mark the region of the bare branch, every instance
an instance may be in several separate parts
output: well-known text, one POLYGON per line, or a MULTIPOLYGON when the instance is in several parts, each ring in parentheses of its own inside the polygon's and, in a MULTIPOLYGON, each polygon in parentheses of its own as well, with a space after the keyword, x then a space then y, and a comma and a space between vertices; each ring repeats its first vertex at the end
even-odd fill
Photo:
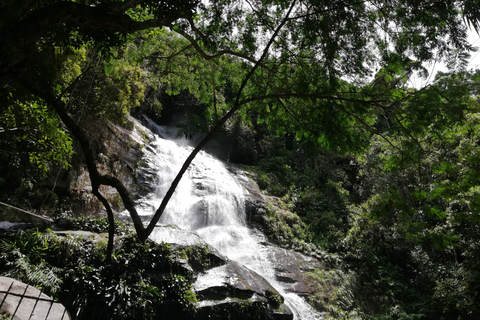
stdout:
MULTIPOLYGON (((106 185, 115 188, 121 197, 124 204, 131 217, 138 236, 143 242, 146 239, 144 226, 135 208, 135 205, 130 194, 121 181, 114 177, 107 175, 101 175, 97 169, 95 157, 88 138, 84 132, 67 113, 65 103, 56 97, 53 93, 37 84, 35 84, 31 81, 24 79, 22 85, 26 86, 29 91, 46 101, 49 106, 54 109, 70 132, 78 141, 82 149, 87 167, 92 187, 92 193, 96 195, 99 200, 103 202, 99 189, 100 185, 106 185)), ((107 214, 109 206, 106 206, 107 214)))
POLYGON ((98 189, 97 189, 93 191, 94 195, 101 201, 105 208, 107 212, 107 217, 109 224, 108 235, 109 233, 109 238, 107 246, 106 261, 108 263, 112 263, 113 245, 115 233, 115 225, 113 212, 109 203, 105 197, 100 193, 98 189))
POLYGON ((170 60, 183 53, 189 49, 192 48, 192 45, 188 45, 176 52, 168 56, 162 56, 156 55, 159 53, 153 53, 148 56, 156 59, 165 60, 170 60))
MULTIPOLYGON (((227 55, 238 57, 244 60, 251 62, 252 64, 256 64, 260 60, 256 60, 250 56, 237 52, 230 50, 221 50, 214 54, 210 55, 204 51, 194 38, 183 30, 176 30, 170 25, 171 30, 181 35, 190 42, 195 49, 203 58, 207 60, 211 60, 227 55)), ((263 68, 270 69, 266 65, 260 64, 263 68)))
POLYGON ((261 56, 243 80, 239 90, 238 90, 234 105, 217 123, 213 129, 205 136, 190 154, 185 161, 177 175, 173 181, 169 189, 164 197, 160 206, 155 213, 145 231, 146 238, 148 237, 154 229, 156 225, 163 213, 168 203, 181 179, 193 160, 200 151, 211 139, 214 135, 225 123, 229 119, 238 111, 243 104, 240 103, 241 94, 255 72, 261 65, 262 62, 267 55, 270 48, 278 34, 285 24, 297 1, 293 1, 292 4, 287 13, 272 35, 261 56))

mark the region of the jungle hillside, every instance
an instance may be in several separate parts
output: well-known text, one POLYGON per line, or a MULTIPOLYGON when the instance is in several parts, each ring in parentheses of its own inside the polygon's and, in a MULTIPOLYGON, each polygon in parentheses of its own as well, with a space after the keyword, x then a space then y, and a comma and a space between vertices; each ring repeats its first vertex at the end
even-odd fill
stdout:
MULTIPOLYGON (((71 218, 75 226, 105 234, 102 244, 89 254, 81 243, 51 240, 40 231, 0 235, 0 273, 42 285, 54 298, 75 290, 85 297, 101 295, 112 319, 154 319, 160 315, 192 319, 194 299, 187 274, 179 273, 154 287, 142 272, 154 264, 178 270, 167 245, 153 244, 148 240, 187 169, 200 151, 209 150, 223 160, 250 172, 264 193, 275 198, 293 215, 283 218, 272 213, 267 227, 270 239, 279 246, 309 254, 305 248, 317 247, 331 267, 309 274, 320 290, 308 301, 328 319, 445 319, 478 319, 480 310, 480 71, 466 67, 477 49, 468 41, 468 34, 480 32, 480 4, 478 0, 292 0, 261 1, 41 0, 0 0, 0 221, 21 221, 24 214, 11 209, 11 205, 53 220, 71 218), (140 218, 136 201, 143 191, 123 174, 140 166, 141 145, 128 144, 125 154, 108 143, 123 130, 132 130, 134 118, 141 122, 143 115, 178 129, 178 135, 189 140, 194 147, 150 221, 140 218), (81 195, 71 182, 82 178, 89 193, 81 195), (128 223, 117 221, 119 211, 128 212, 128 223), (433 64, 445 66, 442 72, 430 73, 433 64), (67 253, 61 264, 53 258, 59 252, 67 253), (415 79, 424 79, 425 86, 414 86, 415 79), (124 304, 135 299, 144 305, 124 304), (168 302, 153 306, 154 299, 168 302), (126 237, 121 248, 116 240, 126 237)), ((88 298, 66 302, 74 306, 89 304, 88 298)), ((184 256, 204 257, 205 251, 183 252, 184 256)))

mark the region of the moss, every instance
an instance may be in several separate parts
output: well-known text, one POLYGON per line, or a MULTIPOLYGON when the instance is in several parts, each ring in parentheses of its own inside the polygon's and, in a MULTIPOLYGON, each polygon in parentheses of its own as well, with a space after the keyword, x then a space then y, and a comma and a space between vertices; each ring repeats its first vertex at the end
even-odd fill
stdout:
POLYGON ((308 227, 299 216, 292 212, 281 208, 277 205, 288 207, 281 201, 274 206, 272 203, 268 203, 266 207, 267 213, 264 218, 265 219, 266 233, 270 241, 271 241, 284 248, 293 250, 319 259, 326 263, 331 267, 333 267, 340 264, 341 262, 337 254, 327 252, 312 242, 312 237, 308 229, 308 227))
POLYGON ((122 125, 123 127, 130 131, 132 131, 133 130, 135 126, 134 122, 127 119, 122 123, 122 125))
POLYGON ((265 221, 267 228, 267 233, 270 239, 287 248, 293 248, 297 244, 301 242, 308 242, 310 239, 310 235, 308 234, 307 227, 297 215, 287 210, 281 209, 268 202, 266 209, 267 209, 267 213, 265 217, 265 221))
POLYGON ((120 195, 121 194, 116 193, 114 194, 108 198, 109 201, 114 211, 120 211, 124 209, 124 206, 123 201, 120 195))
POLYGON ((203 272, 213 267, 219 266, 225 262, 222 259, 213 253, 207 245, 194 245, 185 247, 184 247, 176 251, 177 257, 187 260, 189 264, 195 271, 199 272, 203 272))
MULTIPOLYGON (((346 273, 339 269, 323 270, 324 269, 306 273, 305 276, 310 279, 309 284, 316 289, 314 295, 309 296, 309 302, 316 309, 322 312, 326 312, 328 317, 341 318, 341 315, 349 314, 353 315, 355 310, 354 287, 354 273, 350 272, 346 273)), ((350 317, 347 319, 353 319, 356 317, 350 317)))
POLYGON ((150 167, 148 163, 142 158, 141 157, 137 163, 137 167, 148 168, 150 167))
POLYGON ((277 310, 279 310, 284 301, 284 299, 279 295, 273 292, 273 291, 268 290, 265 292, 265 296, 268 301, 273 308, 277 310))
POLYGON ((137 127, 137 129, 141 135, 144 143, 147 144, 150 142, 150 138, 149 134, 145 131, 137 127))
POLYGON ((258 166, 238 165, 239 167, 253 175, 253 177, 259 188, 269 195, 277 196, 281 196, 285 195, 288 190, 288 188, 284 181, 280 181, 276 174, 269 172, 265 171, 262 166, 258 166))

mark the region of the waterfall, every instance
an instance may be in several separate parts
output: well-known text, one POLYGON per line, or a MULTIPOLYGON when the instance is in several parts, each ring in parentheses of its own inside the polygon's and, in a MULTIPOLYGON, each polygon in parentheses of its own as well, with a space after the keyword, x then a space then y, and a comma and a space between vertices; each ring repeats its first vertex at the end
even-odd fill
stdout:
MULTIPOLYGON (((184 230, 195 232, 207 243, 229 259, 240 263, 264 277, 285 299, 285 304, 294 312, 294 319, 304 320, 321 318, 302 298, 293 293, 287 293, 275 279, 274 270, 268 259, 268 249, 264 235, 257 231, 249 229, 246 224, 245 209, 244 189, 223 163, 211 155, 202 151, 197 156, 183 177, 159 222, 159 225, 174 225, 184 230)), ((177 141, 167 139, 172 138, 172 134, 167 128, 158 126, 146 118, 150 125, 161 137, 156 135, 148 146, 145 160, 150 168, 158 173, 155 182, 158 186, 157 191, 141 200, 139 213, 147 218, 151 216, 159 206, 170 185, 192 148, 177 141)), ((155 241, 163 241, 165 236, 154 231, 150 237, 155 241)))

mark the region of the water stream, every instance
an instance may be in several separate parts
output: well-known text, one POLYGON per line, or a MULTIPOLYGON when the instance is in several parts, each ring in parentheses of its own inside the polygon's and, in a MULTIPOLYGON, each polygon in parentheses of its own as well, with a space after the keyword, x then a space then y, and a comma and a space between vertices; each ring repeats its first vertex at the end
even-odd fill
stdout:
MULTIPOLYGON (((200 152, 195 159, 189 169, 183 177, 159 222, 160 225, 174 225, 184 230, 195 232, 206 242, 231 260, 239 262, 248 268, 258 273, 268 280, 272 286, 280 292, 285 299, 285 302, 294 314, 294 319, 302 320, 319 319, 318 314, 300 297, 293 293, 285 292, 281 286, 275 279, 274 270, 268 259, 268 246, 264 245, 266 239, 262 234, 248 228, 245 220, 244 195, 245 191, 222 162, 205 152, 200 152)), ((141 201, 139 213, 150 217, 159 206, 172 181, 186 158, 193 148, 183 145, 181 141, 169 140, 175 136, 165 128, 156 125, 150 121, 150 126, 165 139, 156 135, 147 148, 145 160, 150 168, 158 171, 158 177, 156 181, 158 185, 157 191, 141 201)), ((151 238, 158 241, 163 240, 158 233, 153 232, 151 238)))

